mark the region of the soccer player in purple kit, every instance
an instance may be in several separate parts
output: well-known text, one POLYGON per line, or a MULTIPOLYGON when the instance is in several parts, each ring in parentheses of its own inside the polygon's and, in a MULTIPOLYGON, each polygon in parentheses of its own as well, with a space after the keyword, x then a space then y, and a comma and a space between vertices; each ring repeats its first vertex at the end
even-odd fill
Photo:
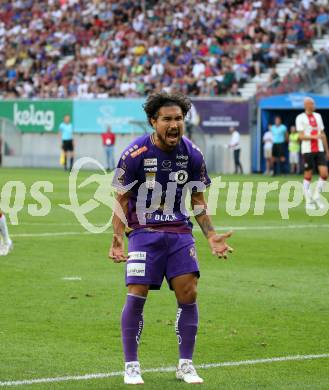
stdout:
POLYGON ((190 140, 183 136, 184 128, 184 120, 191 107, 191 101, 184 95, 159 92, 148 96, 144 107, 148 120, 154 131, 151 135, 144 135, 133 142, 124 152, 119 160, 117 172, 113 184, 117 192, 116 199, 127 221, 127 227, 116 208, 113 215, 113 237, 108 256, 116 263, 126 262, 126 282, 128 293, 121 320, 122 338, 125 361, 124 384, 143 384, 137 350, 143 327, 143 309, 149 290, 160 289, 164 276, 175 293, 178 307, 175 326, 179 347, 179 361, 175 377, 188 383, 202 383, 203 379, 199 377, 192 363, 192 358, 198 326, 197 285, 200 274, 192 230, 193 226, 185 209, 186 188, 190 183, 191 203, 195 218, 208 241, 212 254, 225 259, 232 250, 226 242, 233 232, 217 234, 207 213, 207 206, 203 192, 210 183, 202 153, 190 140), (124 246, 124 232, 128 235, 128 256, 126 256, 124 246), (154 198, 159 195, 159 205, 154 207, 154 198))

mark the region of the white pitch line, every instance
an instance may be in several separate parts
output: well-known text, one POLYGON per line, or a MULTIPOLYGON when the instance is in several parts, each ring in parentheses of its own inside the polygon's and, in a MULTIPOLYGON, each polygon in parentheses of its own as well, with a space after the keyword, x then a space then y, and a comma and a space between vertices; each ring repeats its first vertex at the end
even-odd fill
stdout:
MULTIPOLYGON (((81 231, 79 232, 54 232, 34 233, 22 233, 10 234, 11 237, 38 237, 57 236, 61 236, 76 235, 80 235, 84 234, 88 235, 95 234, 88 231, 81 231)), ((102 233, 100 234, 105 234, 106 232, 102 233)))
POLYGON ((44 226, 48 225, 53 226, 77 226, 81 225, 77 222, 57 223, 59 222, 21 222, 17 225, 37 226, 44 226))
MULTIPOLYGON (((329 228, 329 224, 294 224, 288 225, 290 224, 286 225, 269 225, 247 226, 225 226, 227 227, 219 226, 215 226, 216 231, 217 230, 228 230, 226 229, 235 230, 271 230, 292 229, 303 229, 307 228, 311 229, 320 228, 329 228)), ((193 229, 200 229, 198 226, 193 229)))
MULTIPOLYGON (((197 365, 194 367, 201 369, 207 369, 221 367, 228 367, 269 363, 277 362, 294 361, 309 360, 329 358, 329 353, 324 354, 298 355, 292 356, 248 360, 213 363, 197 365)), ((0 387, 10 386, 28 385, 42 383, 52 383, 56 382, 73 381, 96 379, 100 379, 124 375, 122 371, 114 371, 116 372, 88 374, 77 376, 70 376, 47 378, 43 378, 26 380, 8 381, 0 382, 0 387)), ((151 368, 142 370, 143 373, 172 372, 176 371, 176 367, 159 367, 157 368, 151 368)))
MULTIPOLYGON (((298 225, 297 223, 293 225, 269 225, 247 226, 215 226, 215 230, 224 230, 222 231, 229 230, 239 231, 252 230, 272 230, 295 229, 310 229, 325 228, 329 228, 329 224, 302 224, 298 225)), ((112 231, 109 230, 101 233, 93 233, 88 231, 72 232, 73 231, 67 232, 54 232, 32 233, 21 233, 11 234, 11 236, 16 237, 37 237, 58 236, 79 235, 84 234, 88 235, 97 234, 107 234, 112 231)), ((194 226, 194 231, 202 231, 198 226, 194 226)))
POLYGON ((81 277, 73 276, 75 277, 63 277, 62 280, 71 281, 80 281, 82 280, 81 277))

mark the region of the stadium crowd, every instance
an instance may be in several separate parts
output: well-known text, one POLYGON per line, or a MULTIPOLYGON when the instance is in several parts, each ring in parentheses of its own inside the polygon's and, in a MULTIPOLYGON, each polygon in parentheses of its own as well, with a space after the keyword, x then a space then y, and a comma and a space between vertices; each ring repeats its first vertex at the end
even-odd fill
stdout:
POLYGON ((64 98, 69 97, 92 98, 104 98, 114 96, 136 97, 145 95, 151 90, 163 89, 169 91, 177 90, 195 96, 239 95, 238 88, 248 79, 271 67, 284 55, 291 55, 297 47, 307 45, 314 36, 319 36, 328 24, 329 17, 327 0, 309 1, 270 0, 256 1, 230 0, 222 1, 176 0, 139 2, 131 0, 16 0, 10 1, 0 0, 0 22, 1 98, 64 98))

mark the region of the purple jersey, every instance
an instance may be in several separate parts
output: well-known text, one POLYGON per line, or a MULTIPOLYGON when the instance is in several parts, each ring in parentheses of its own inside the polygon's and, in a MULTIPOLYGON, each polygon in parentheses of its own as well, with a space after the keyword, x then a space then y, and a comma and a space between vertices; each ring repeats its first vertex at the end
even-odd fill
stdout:
POLYGON ((122 154, 117 167, 121 169, 114 179, 113 185, 119 190, 134 182, 134 186, 130 190, 131 195, 129 200, 127 220, 129 229, 148 228, 170 232, 185 233, 191 233, 192 225, 185 207, 185 198, 189 190, 194 191, 204 190, 211 182, 207 172, 202 152, 190 140, 183 136, 179 144, 170 152, 163 151, 156 146, 152 135, 145 135, 135 140, 122 154))

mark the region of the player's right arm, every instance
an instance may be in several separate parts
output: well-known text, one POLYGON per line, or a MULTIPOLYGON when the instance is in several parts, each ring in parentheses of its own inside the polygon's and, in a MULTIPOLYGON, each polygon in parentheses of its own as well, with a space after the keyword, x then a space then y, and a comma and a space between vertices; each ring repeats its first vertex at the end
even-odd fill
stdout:
POLYGON ((125 193, 117 193, 116 198, 117 203, 114 208, 113 215, 112 223, 113 227, 113 234, 112 241, 109 252, 109 258, 113 259, 113 261, 118 263, 126 261, 128 257, 125 255, 124 240, 125 223, 119 215, 119 210, 122 211, 126 217, 128 213, 128 204, 130 195, 129 191, 125 193))
POLYGON ((299 132, 299 138, 301 141, 312 140, 316 140, 322 138, 322 135, 321 134, 311 135, 306 135, 304 131, 300 131, 302 132, 299 132))
POLYGON ((109 252, 109 258, 113 259, 113 261, 117 263, 126 261, 128 257, 125 255, 124 240, 124 235, 127 222, 128 212, 128 203, 132 193, 130 191, 137 182, 135 169, 138 164, 132 157, 132 153, 125 151, 122 155, 118 163, 117 169, 116 169, 112 183, 112 187, 116 193, 116 201, 114 202, 112 223, 113 227, 113 234, 112 241, 109 252))

